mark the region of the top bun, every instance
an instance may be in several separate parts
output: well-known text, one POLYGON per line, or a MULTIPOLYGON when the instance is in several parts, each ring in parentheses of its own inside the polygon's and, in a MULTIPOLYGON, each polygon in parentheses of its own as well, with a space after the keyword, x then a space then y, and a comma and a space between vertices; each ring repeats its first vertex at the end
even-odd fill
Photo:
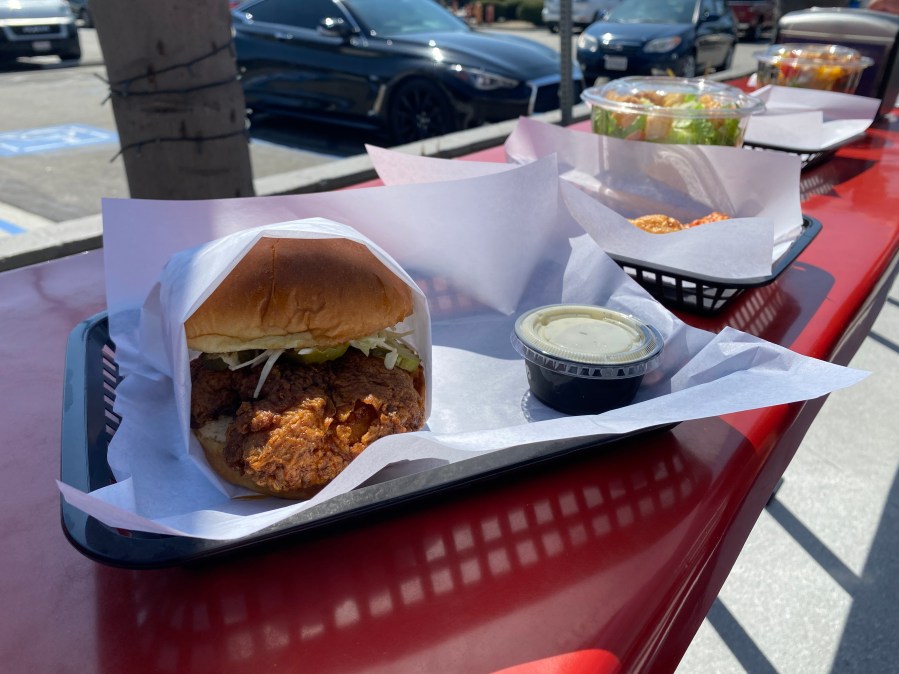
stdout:
POLYGON ((399 323, 412 312, 412 293, 406 283, 390 270, 364 245, 347 239, 261 238, 185 323, 188 347, 201 352, 219 353, 250 349, 327 347, 364 337, 399 323))

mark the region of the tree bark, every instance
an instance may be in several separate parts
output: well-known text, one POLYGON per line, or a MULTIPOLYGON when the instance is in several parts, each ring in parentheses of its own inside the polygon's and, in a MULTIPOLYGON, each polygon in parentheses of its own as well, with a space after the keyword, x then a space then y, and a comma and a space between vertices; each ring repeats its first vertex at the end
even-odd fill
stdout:
POLYGON ((252 196, 253 187, 244 98, 238 75, 231 35, 231 21, 227 0, 91 0, 91 12, 105 61, 112 104, 131 197, 154 199, 197 199, 252 196))

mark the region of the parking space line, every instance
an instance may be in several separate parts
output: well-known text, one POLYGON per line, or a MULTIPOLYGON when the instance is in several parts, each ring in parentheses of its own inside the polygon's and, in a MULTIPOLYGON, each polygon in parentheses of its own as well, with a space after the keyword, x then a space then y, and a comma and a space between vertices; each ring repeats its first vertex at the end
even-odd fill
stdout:
POLYGON ((22 235, 48 226, 52 226, 54 222, 36 214, 24 210, 12 205, 0 202, 0 238, 4 238, 12 236, 22 235))
POLYGON ((6 232, 8 234, 13 235, 23 234, 26 230, 12 223, 0 219, 0 231, 6 232))
POLYGON ((29 129, 0 133, 0 157, 8 157, 67 149, 89 145, 117 142, 117 134, 107 130, 82 124, 67 124, 48 127, 29 129))

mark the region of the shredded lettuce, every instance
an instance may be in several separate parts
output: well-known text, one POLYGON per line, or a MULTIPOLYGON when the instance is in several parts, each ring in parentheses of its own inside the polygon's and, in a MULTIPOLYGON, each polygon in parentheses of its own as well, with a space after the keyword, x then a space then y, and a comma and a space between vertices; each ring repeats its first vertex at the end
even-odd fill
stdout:
POLYGON ((390 369, 397 367, 412 372, 416 371, 420 364, 420 357, 401 340, 412 332, 398 332, 390 330, 383 330, 367 337, 350 341, 348 345, 340 345, 321 349, 307 348, 291 350, 285 349, 270 349, 261 351, 248 360, 241 360, 247 355, 245 351, 210 354, 224 362, 231 371, 264 363, 253 396, 257 399, 266 380, 279 357, 287 351, 292 351, 306 362, 322 362, 338 358, 345 353, 347 346, 351 346, 359 350, 367 356, 383 357, 385 368, 390 369))
POLYGON ((392 369, 397 366, 408 371, 414 371, 418 368, 420 360, 416 353, 401 341, 409 332, 401 333, 390 330, 383 330, 364 338, 350 341, 350 345, 362 351, 366 356, 373 355, 383 355, 386 369, 392 369))
POLYGON ((256 387, 254 391, 253 398, 258 398, 262 387, 278 358, 283 352, 283 350, 267 350, 268 357, 263 367, 256 387))
POLYGON ((262 388, 275 363, 284 351, 284 349, 270 349, 262 351, 254 357, 243 362, 240 361, 240 352, 233 352, 217 354, 228 366, 230 370, 235 370, 254 365, 264 361, 264 364, 262 369, 254 391, 253 398, 258 398, 262 388))

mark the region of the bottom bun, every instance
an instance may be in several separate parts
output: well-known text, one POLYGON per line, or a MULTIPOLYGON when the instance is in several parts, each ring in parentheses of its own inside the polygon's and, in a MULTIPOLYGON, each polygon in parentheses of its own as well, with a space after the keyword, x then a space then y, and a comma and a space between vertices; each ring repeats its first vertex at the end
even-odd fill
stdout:
POLYGON ((208 462, 215 472, 229 483, 249 489, 258 493, 281 498, 303 500, 309 499, 319 492, 321 488, 310 488, 285 491, 274 491, 258 484, 252 479, 229 466, 224 459, 224 451, 226 443, 228 429, 233 420, 233 417, 220 417, 192 431, 202 447, 208 462))

